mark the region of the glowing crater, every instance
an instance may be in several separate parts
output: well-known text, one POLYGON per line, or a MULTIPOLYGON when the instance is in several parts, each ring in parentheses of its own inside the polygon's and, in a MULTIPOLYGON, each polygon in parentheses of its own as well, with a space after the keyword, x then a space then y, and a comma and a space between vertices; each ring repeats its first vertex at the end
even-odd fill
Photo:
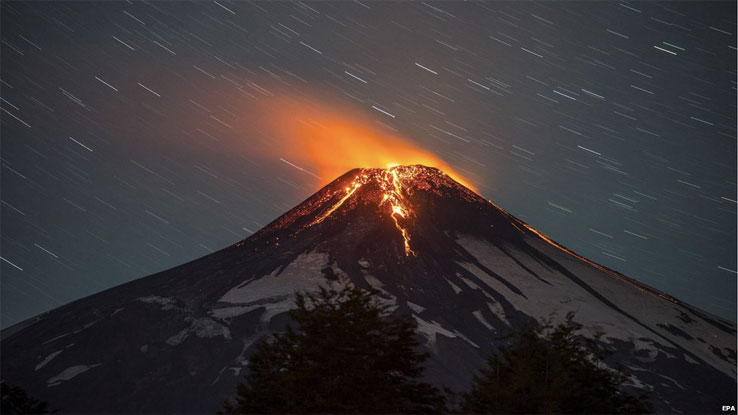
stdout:
POLYGON ((414 211, 406 196, 409 183, 415 183, 418 175, 423 172, 427 173, 428 169, 421 166, 401 166, 392 164, 385 169, 362 169, 344 190, 345 193, 342 198, 307 226, 313 226, 322 222, 345 203, 360 187, 372 181, 378 183, 382 196, 378 204, 380 208, 386 207, 387 212, 393 220, 395 226, 403 239, 405 256, 416 256, 410 245, 411 239, 407 226, 402 223, 412 218, 414 211))

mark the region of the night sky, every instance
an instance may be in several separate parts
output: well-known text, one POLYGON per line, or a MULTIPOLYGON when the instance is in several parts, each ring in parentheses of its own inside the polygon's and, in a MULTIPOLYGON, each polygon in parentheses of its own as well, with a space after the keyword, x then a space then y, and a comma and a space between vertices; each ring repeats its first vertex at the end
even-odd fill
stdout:
POLYGON ((255 117, 263 99, 284 94, 298 95, 363 114, 375 127, 403 137, 444 160, 474 184, 479 193, 577 253, 706 310, 736 320, 736 2, 668 3, 568 2, 474 3, 414 2, 219 2, 1 3, 2 179, 1 321, 2 328, 89 294, 187 262, 241 240, 306 198, 331 178, 319 177, 318 169, 279 156, 279 141, 255 117))

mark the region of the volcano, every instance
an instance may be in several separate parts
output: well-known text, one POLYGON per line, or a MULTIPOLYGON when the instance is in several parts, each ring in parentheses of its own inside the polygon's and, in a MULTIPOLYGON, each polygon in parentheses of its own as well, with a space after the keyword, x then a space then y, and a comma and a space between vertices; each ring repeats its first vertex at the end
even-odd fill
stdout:
POLYGON ((418 165, 349 171, 250 237, 224 249, 191 262, 78 300, 2 331, 2 379, 65 413, 212 413, 230 396, 248 369, 248 359, 257 341, 284 329, 295 290, 314 290, 328 274, 344 276, 357 285, 376 288, 396 313, 412 314, 418 324, 417 332, 431 356, 425 371, 426 380, 461 392, 468 389, 473 375, 512 331, 548 318, 559 322, 571 311, 586 337, 603 331, 601 340, 614 351, 606 364, 621 368, 630 377, 624 387, 631 392, 650 390, 650 398, 658 412, 715 412, 719 407, 736 403, 736 325, 691 306, 575 254, 436 169, 418 165))

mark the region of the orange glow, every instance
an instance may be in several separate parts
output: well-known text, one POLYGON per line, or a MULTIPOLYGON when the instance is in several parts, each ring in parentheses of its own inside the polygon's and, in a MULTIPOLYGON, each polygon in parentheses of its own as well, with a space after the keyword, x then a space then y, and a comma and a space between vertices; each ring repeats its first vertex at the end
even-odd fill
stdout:
POLYGON ((420 164, 438 168, 458 182, 471 189, 476 190, 471 184, 441 159, 381 125, 365 113, 347 108, 346 102, 340 103, 334 101, 332 106, 328 100, 321 101, 293 93, 260 98, 257 110, 246 115, 250 124, 260 129, 262 145, 257 146, 267 151, 270 158, 278 159, 318 177, 321 186, 354 168, 386 168, 402 165, 420 164))
POLYGON ((308 227, 321 223, 338 209, 362 186, 370 182, 376 182, 381 190, 383 198, 377 203, 380 208, 387 202, 387 214, 393 219, 394 225, 400 233, 403 239, 405 256, 416 256, 410 245, 411 238, 407 225, 415 214, 410 202, 406 198, 406 183, 412 184, 419 170, 417 166, 395 166, 383 169, 362 170, 343 191, 342 197, 328 209, 309 224, 308 227))
POLYGON ((311 223, 309 226, 312 226, 321 222, 342 205, 349 197, 355 193, 362 184, 358 180, 358 175, 352 183, 352 186, 346 188, 346 195, 343 197, 333 206, 327 211, 311 223))
POLYGON ((412 255, 415 256, 415 252, 410 248, 410 243, 409 245, 410 240, 408 232, 405 228, 401 227, 397 219, 393 214, 392 216, 395 222, 395 226, 399 229, 403 238, 404 245, 405 255, 408 256, 412 255))
POLYGON ((391 207, 391 215, 394 221, 396 228, 400 231, 403 238, 405 254, 406 256, 415 255, 415 253, 410 246, 410 237, 406 227, 402 226, 399 221, 397 215, 404 219, 408 217, 412 212, 405 200, 401 179, 412 179, 415 170, 411 167, 405 170, 405 176, 398 175, 398 170, 396 166, 386 168, 383 172, 380 184, 384 192, 382 203, 389 200, 391 207))

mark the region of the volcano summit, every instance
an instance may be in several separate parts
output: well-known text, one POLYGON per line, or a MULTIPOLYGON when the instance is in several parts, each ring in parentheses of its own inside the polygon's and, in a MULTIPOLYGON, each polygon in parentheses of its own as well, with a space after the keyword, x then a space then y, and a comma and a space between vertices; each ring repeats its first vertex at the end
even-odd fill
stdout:
POLYGON ((284 329, 295 290, 314 290, 327 274, 347 276, 355 285, 376 287, 397 313, 411 313, 418 323, 418 332, 431 355, 425 374, 428 381, 464 392, 488 355, 503 344, 505 334, 551 316, 556 323, 573 311, 586 336, 603 331, 602 341, 615 352, 607 361, 613 368, 620 365, 629 377, 625 387, 633 391, 648 390, 657 412, 712 412, 722 405, 735 403, 736 377, 736 324, 715 317, 571 252, 436 169, 417 165, 349 171, 250 237, 227 248, 178 267, 95 294, 2 331, 2 378, 64 412, 88 413, 175 412, 213 412, 231 395, 248 367, 248 356, 259 339, 284 329))

